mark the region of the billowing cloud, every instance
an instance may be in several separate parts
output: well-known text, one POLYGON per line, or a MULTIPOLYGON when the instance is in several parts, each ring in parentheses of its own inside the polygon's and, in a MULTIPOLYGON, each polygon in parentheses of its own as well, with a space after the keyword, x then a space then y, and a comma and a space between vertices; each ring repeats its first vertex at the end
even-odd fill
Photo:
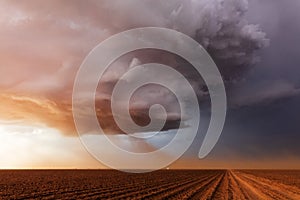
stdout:
MULTIPOLYGON (((7 119, 23 119, 44 123, 51 127, 55 127, 69 134, 74 132, 74 128, 71 109, 71 99, 74 77, 83 59, 93 47, 114 33, 137 27, 153 26, 171 28, 184 33, 192 37, 205 47, 217 64, 224 78, 228 82, 239 79, 242 73, 259 60, 256 54, 257 50, 266 47, 269 42, 265 34, 258 25, 248 23, 245 17, 248 7, 248 1, 232 0, 193 0, 181 1, 177 0, 169 1, 160 0, 156 1, 146 0, 118 0, 114 1, 74 1, 70 2, 52 1, 28 1, 24 2, 14 1, 1 1, 0 6, 0 22, 1 26, 0 35, 0 88, 3 94, 1 98, 1 118, 7 119)), ((133 53, 114 63, 103 78, 101 87, 97 94, 97 111, 100 122, 104 122, 105 128, 111 132, 120 132, 112 118, 109 100, 113 86, 121 75, 134 65, 155 61, 169 65, 177 69, 188 77, 199 96, 206 96, 207 92, 200 77, 194 75, 190 65, 173 55, 159 52, 133 52, 133 53)), ((168 121, 166 125, 166 129, 177 127, 180 120, 175 97, 168 90, 156 88, 156 92, 148 93, 155 86, 151 86, 139 93, 133 98, 131 114, 136 121, 142 124, 147 122, 149 106, 154 103, 162 103, 168 107, 168 121)))

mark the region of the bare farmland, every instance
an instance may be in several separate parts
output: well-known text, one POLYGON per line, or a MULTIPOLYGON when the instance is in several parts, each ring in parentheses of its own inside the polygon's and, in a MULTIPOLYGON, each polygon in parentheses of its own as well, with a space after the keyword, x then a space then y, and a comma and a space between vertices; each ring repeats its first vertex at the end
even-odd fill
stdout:
POLYGON ((131 174, 110 170, 2 170, 0 173, 0 199, 259 199, 300 199, 300 171, 276 170, 165 170, 142 174, 131 174))

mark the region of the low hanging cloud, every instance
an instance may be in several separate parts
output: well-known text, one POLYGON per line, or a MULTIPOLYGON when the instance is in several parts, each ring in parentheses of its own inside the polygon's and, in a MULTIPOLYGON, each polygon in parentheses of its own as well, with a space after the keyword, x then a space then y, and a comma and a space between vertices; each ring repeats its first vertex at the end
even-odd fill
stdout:
POLYGON ((274 81, 258 87, 252 88, 245 88, 241 89, 236 93, 239 95, 233 95, 232 102, 230 102, 230 103, 233 108, 237 108, 245 106, 262 105, 267 105, 278 100, 286 99, 300 95, 300 88, 298 88, 294 85, 293 84, 286 81, 278 80, 276 82, 274 81))
MULTIPOLYGON (((151 26, 171 28, 187 34, 199 42, 210 54, 219 68, 226 82, 238 80, 247 69, 259 61, 256 51, 267 46, 269 42, 265 34, 258 25, 248 23, 245 17, 248 7, 248 0, 190 0, 184 1, 174 0, 170 1, 160 0, 156 1, 148 0, 119 0, 111 1, 106 0, 102 1, 74 1, 70 2, 52 1, 23 1, 4 1, 0 3, 0 70, 1 109, 1 119, 20 119, 43 123, 59 129, 70 136, 75 132, 72 115, 71 104, 71 99, 73 83, 76 73, 83 59, 93 47, 111 35, 131 28, 151 26)), ((113 86, 121 75, 127 71, 132 65, 141 64, 155 61, 169 65, 177 69, 188 77, 199 96, 207 94, 199 75, 195 76, 189 65, 172 55, 151 52, 141 53, 136 52, 129 55, 113 64, 103 78, 101 87, 97 94, 98 116, 101 123, 105 124, 107 130, 112 133, 120 132, 112 117, 109 100, 113 86)), ((176 101, 170 92, 157 88, 152 99, 170 107, 168 111, 169 116, 165 129, 177 128, 179 120, 176 101)), ((142 124, 148 121, 148 107, 155 102, 143 94, 150 92, 146 89, 143 93, 137 94, 131 110, 132 117, 142 124)))

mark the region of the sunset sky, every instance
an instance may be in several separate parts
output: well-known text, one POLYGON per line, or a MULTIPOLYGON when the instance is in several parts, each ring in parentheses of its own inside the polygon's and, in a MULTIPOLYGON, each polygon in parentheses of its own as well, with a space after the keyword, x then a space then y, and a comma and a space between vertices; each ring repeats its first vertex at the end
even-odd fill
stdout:
MULTIPOLYGON (((171 28, 186 34, 198 41, 209 53, 219 68, 224 80, 228 99, 228 109, 224 130, 215 148, 205 159, 200 160, 197 156, 209 119, 209 103, 207 91, 200 76, 196 76, 186 63, 170 54, 152 51, 136 52, 124 56, 112 64, 106 74, 102 77, 96 97, 97 116, 105 131, 124 147, 138 151, 146 151, 150 148, 157 148, 175 133, 178 122, 178 103, 170 93, 165 89, 154 86, 145 88, 136 94, 131 105, 133 118, 139 123, 146 123, 148 119, 146 115, 150 105, 156 103, 162 103, 170 114, 163 134, 140 144, 130 140, 119 130, 112 118, 109 99, 116 80, 132 66, 154 61, 171 65, 188 77, 200 100, 203 113, 198 134, 191 148, 177 161, 170 167, 177 168, 300 168, 300 125, 299 121, 300 105, 300 48, 297 44, 300 39, 300 1, 294 0, 208 0, 119 0, 85 1, 81 0, 69 1, 49 0, 45 1, 31 0, 18 1, 12 0, 0 1, 0 168, 106 168, 87 152, 80 142, 74 125, 72 113, 72 92, 74 79, 81 64, 89 52, 102 41, 114 34, 133 28, 149 26, 171 28)), ((89 122, 86 122, 87 134, 94 130, 89 130, 89 122)))

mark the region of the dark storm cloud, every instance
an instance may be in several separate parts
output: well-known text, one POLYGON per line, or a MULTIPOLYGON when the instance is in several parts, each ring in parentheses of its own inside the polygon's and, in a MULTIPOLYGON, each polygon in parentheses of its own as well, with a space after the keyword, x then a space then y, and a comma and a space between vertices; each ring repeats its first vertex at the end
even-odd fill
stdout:
POLYGON ((274 165, 273 168, 285 166, 292 167, 299 167, 300 151, 299 145, 300 135, 299 112, 300 114, 300 58, 299 54, 300 50, 298 43, 300 40, 300 12, 299 14, 300 5, 299 1, 287 0, 289 1, 269 0, 252 0, 249 5, 249 11, 247 14, 247 18, 250 22, 259 23, 270 39, 270 43, 269 47, 259 52, 261 58, 261 62, 257 64, 239 81, 231 83, 228 92, 229 104, 230 108, 228 112, 227 119, 223 133, 218 144, 212 153, 212 157, 219 159, 227 156, 229 162, 233 159, 239 159, 247 161, 258 161, 257 167, 263 166, 263 160, 267 162, 279 161, 278 166, 274 165), (298 160, 295 165, 294 160, 298 160))
MULTIPOLYGON (((230 82, 237 74, 256 63, 258 59, 256 52, 260 49, 266 47, 268 43, 266 35, 258 25, 250 23, 246 20, 245 15, 248 9, 248 1, 232 0, 190 0, 184 1, 174 0, 170 1, 160 0, 156 1, 148 0, 117 0, 115 1, 74 1, 70 3, 58 1, 28 1, 24 2, 14 1, 4 1, 0 3, 1 16, 0 20, 1 26, 0 50, 1 66, 0 70, 1 74, 0 85, 1 90, 5 92, 2 105, 5 108, 14 104, 16 96, 23 101, 24 105, 38 102, 36 108, 29 115, 52 127, 54 123, 52 121, 60 121, 62 116, 66 116, 62 124, 66 124, 67 130, 74 126, 70 113, 71 102, 72 86, 76 72, 82 60, 93 47, 114 33, 137 27, 153 26, 171 28, 184 33, 196 39, 209 51, 221 70, 224 78, 230 82), (45 112, 51 112, 48 108, 48 103, 40 104, 48 101, 57 111, 51 115, 50 121, 45 112), (8 98, 11 97, 10 104, 8 98), (40 116, 42 112, 44 116, 40 116)), ((134 59, 140 61, 140 63, 158 61, 181 69, 181 72, 189 77, 199 96, 207 95, 199 76, 195 76, 190 66, 180 62, 172 56, 142 54, 141 56, 133 55, 131 59, 117 62, 117 68, 109 71, 104 78, 108 84, 102 85, 104 93, 99 92, 98 100, 104 108, 99 107, 99 117, 104 116, 103 120, 108 129, 119 131, 108 118, 112 117, 108 108, 112 82, 123 73, 127 71, 134 59)), ((153 99, 166 105, 176 105, 175 101, 171 94, 160 89, 156 93, 152 93, 152 98, 146 95, 148 91, 136 98, 137 103, 146 107, 133 107, 132 112, 139 121, 147 121, 146 113, 153 99)), ((167 128, 172 128, 178 125, 179 115, 178 110, 174 106, 168 110, 168 121, 167 128)), ((24 116, 27 108, 20 108, 20 110, 9 110, 2 115, 7 118, 13 118, 13 116, 24 116)), ((60 125, 58 129, 65 130, 60 125)))
POLYGON ((300 65, 300 58, 299 56, 300 48, 297 42, 300 38, 299 34, 300 30, 300 23, 299 21, 300 15, 298 11, 300 7, 300 2, 291 0, 285 1, 256 0, 250 2, 250 9, 247 15, 248 20, 258 23, 259 22, 267 34, 271 41, 269 47, 260 51, 261 61, 245 76, 243 81, 233 84, 232 95, 233 101, 235 104, 248 105, 252 103, 256 104, 261 102, 264 103, 269 100, 297 96, 299 91, 300 85, 299 79, 300 73, 299 67, 300 65))

